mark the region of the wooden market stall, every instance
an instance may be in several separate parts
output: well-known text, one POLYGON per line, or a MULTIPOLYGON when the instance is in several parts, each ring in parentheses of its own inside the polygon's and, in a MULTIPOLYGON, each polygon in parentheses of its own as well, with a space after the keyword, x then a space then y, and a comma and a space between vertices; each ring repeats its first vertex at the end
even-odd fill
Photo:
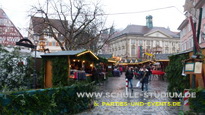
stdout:
POLYGON ((158 62, 159 63, 159 67, 157 67, 161 69, 159 70, 163 70, 161 71, 165 72, 165 70, 168 65, 170 60, 169 61, 169 56, 173 55, 171 54, 155 54, 154 58, 155 56, 155 62, 158 62))
MULTIPOLYGON (((197 87, 205 88, 205 62, 204 64, 205 58, 197 59, 196 58, 193 54, 194 54, 193 51, 185 51, 187 52, 182 52, 174 55, 188 54, 189 56, 189 58, 185 60, 183 60, 184 66, 183 74, 187 74, 190 78, 190 86, 196 85, 193 87, 199 88, 197 87), (193 81, 195 82, 193 85, 193 81), (192 79, 195 78, 194 80, 192 79), (194 76, 196 77, 193 77, 194 76)), ((201 53, 204 57, 205 55, 205 48, 201 48, 201 53)))
POLYGON ((86 79, 86 77, 90 77, 92 73, 92 70, 94 66, 94 63, 99 59, 95 54, 88 50, 74 50, 70 51, 62 51, 44 54, 45 55, 41 55, 44 61, 44 84, 45 88, 49 88, 54 86, 53 85, 64 82, 70 78, 75 79, 81 80, 82 79, 86 79), (60 79, 62 78, 59 76, 61 76, 65 79, 60 79), (64 62, 61 61, 65 60, 64 61, 64 62))
POLYGON ((103 61, 101 61, 103 64, 106 72, 111 72, 113 69, 114 63, 117 61, 110 60, 113 56, 113 54, 98 54, 98 56, 100 59, 101 60, 107 60, 102 62, 103 61))
MULTIPOLYGON (((188 53, 190 58, 186 60, 184 60, 185 62, 185 66, 184 66, 185 68, 184 69, 185 73, 190 75, 190 85, 191 87, 193 85, 192 80, 193 82, 193 77, 191 76, 195 75, 195 87, 198 87, 205 88, 205 62, 204 64, 205 59, 204 58, 200 59, 197 59, 193 58, 194 54, 193 56, 193 52, 190 52, 188 53)), ((205 55, 205 50, 204 48, 200 51, 202 51, 202 55, 205 55)))
POLYGON ((150 60, 147 60, 138 62, 138 60, 136 59, 122 59, 122 60, 118 62, 120 63, 116 63, 120 66, 123 66, 125 68, 130 67, 134 67, 135 69, 135 67, 139 68, 142 66, 140 65, 146 64, 147 65, 151 63, 153 64, 154 62, 150 60))

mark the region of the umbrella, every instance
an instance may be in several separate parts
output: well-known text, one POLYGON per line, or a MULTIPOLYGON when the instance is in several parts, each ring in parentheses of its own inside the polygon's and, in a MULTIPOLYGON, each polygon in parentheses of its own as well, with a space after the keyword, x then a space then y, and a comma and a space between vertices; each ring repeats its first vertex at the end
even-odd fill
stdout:
POLYGON ((161 75, 165 74, 165 72, 157 70, 152 70, 152 74, 157 75, 161 75))

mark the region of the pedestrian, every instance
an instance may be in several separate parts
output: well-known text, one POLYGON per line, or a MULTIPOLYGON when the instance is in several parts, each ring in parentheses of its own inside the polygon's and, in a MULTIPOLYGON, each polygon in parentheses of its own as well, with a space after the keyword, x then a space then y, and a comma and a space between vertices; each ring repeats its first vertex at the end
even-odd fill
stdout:
POLYGON ((149 64, 146 68, 147 68, 149 73, 147 74, 149 74, 148 79, 150 81, 151 81, 152 75, 151 66, 153 65, 149 64))
POLYGON ((134 69, 134 75, 136 79, 139 79, 139 73, 138 75, 139 71, 139 70, 136 66, 134 69))
POLYGON ((148 91, 148 80, 150 73, 148 69, 147 70, 146 65, 143 65, 142 68, 140 68, 139 72, 141 80, 140 80, 142 84, 141 87, 142 91, 145 91, 143 90, 148 91))
POLYGON ((119 70, 122 76, 123 69, 121 65, 119 68, 119 70))
POLYGON ((128 87, 130 84, 130 86, 133 92, 132 78, 133 80, 133 71, 131 67, 128 67, 128 68, 125 74, 126 78, 127 80, 128 78, 128 87))

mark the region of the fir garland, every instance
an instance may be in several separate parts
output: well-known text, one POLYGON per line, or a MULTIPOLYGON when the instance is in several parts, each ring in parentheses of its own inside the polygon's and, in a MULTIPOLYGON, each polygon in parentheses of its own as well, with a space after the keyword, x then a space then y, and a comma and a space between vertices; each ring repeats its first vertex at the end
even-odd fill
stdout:
POLYGON ((183 54, 179 55, 173 55, 169 57, 170 61, 168 66, 166 67, 167 79, 169 83, 168 87, 168 91, 171 92, 183 92, 183 90, 190 87, 189 76, 182 76, 183 65, 182 60, 188 59, 189 57, 189 55, 187 54, 183 54))

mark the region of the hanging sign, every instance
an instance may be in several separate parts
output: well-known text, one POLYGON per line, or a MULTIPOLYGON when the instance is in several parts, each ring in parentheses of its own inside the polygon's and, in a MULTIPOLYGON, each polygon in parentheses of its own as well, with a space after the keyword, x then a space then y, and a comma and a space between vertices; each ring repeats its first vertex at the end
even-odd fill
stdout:
POLYGON ((188 62, 190 63, 186 63, 184 69, 185 74, 201 74, 202 72, 202 62, 188 62))
POLYGON ((150 53, 148 53, 146 52, 145 55, 152 56, 154 55, 150 53))
POLYGON ((185 66, 185 70, 183 71, 188 72, 194 72, 194 66, 195 68, 194 64, 196 63, 186 63, 185 66))
POLYGON ((195 69, 194 73, 196 74, 200 74, 202 71, 202 62, 195 62, 195 69))

